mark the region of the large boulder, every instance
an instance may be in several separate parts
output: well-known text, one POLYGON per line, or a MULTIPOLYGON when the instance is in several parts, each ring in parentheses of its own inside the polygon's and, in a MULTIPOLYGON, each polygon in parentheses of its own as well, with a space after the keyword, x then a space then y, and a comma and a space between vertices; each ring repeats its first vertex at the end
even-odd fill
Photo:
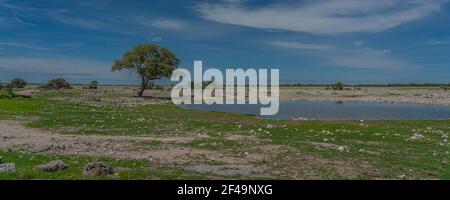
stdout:
POLYGON ((52 172, 61 171, 67 169, 69 166, 62 161, 60 160, 56 160, 45 164, 37 166, 37 169, 41 171, 48 172, 52 172))
POLYGON ((92 162, 94 163, 89 163, 85 165, 83 170, 83 174, 87 176, 98 176, 107 175, 111 175, 114 173, 114 169, 111 166, 101 162, 92 162))
POLYGON ((0 173, 15 173, 16 171, 16 167, 14 163, 6 163, 4 164, 0 164, 0 173))

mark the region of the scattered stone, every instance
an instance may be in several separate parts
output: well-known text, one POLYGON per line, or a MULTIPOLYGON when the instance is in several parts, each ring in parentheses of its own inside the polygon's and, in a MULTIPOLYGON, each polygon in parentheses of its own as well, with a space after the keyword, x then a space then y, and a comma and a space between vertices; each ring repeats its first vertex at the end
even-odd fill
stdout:
POLYGON ((52 172, 61 171, 67 169, 69 166, 62 161, 60 160, 56 160, 45 164, 37 166, 37 169, 41 171, 48 172, 52 172))
POLYGON ((424 136, 418 133, 414 133, 408 140, 409 141, 413 141, 420 140, 426 138, 424 136))
POLYGON ((345 147, 343 146, 339 146, 338 149, 338 151, 343 152, 345 151, 345 147))
POLYGON ((87 176, 98 176, 107 175, 111 175, 115 172, 113 172, 113 167, 111 167, 111 166, 101 162, 96 162, 94 163, 89 163, 85 165, 83 170, 83 174, 87 176))
POLYGON ((403 179, 407 176, 404 174, 397 176, 399 179, 403 179))
POLYGON ((15 173, 16 171, 16 167, 14 163, 6 163, 4 164, 0 164, 0 173, 15 173))
POLYGON ((266 124, 266 128, 270 129, 274 127, 273 126, 272 124, 268 124, 267 126, 266 124))

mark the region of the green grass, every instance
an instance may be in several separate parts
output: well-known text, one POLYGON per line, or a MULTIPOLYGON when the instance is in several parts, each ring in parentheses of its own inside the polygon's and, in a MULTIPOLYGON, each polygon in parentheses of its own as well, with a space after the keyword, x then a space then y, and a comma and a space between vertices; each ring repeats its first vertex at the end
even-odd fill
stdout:
MULTIPOLYGON (((48 96, 39 96, 33 99, 20 99, 0 98, 0 120, 16 116, 35 116, 37 120, 26 125, 31 128, 60 129, 64 132, 74 134, 119 135, 172 135, 181 136, 190 132, 206 134, 211 137, 204 139, 196 139, 183 145, 191 148, 214 150, 240 154, 244 151, 257 151, 261 145, 279 145, 289 149, 275 156, 273 162, 280 163, 273 169, 282 169, 301 165, 306 167, 321 178, 332 179, 354 178, 359 179, 394 178, 404 175, 411 178, 440 179, 450 179, 450 144, 446 139, 450 131, 450 120, 396 121, 369 121, 362 125, 356 121, 271 121, 243 115, 182 109, 170 104, 151 105, 135 107, 108 106, 104 107, 93 107, 58 101, 48 100, 48 96), (237 134, 258 137, 261 141, 238 141, 225 139, 226 134, 237 134), (305 161, 300 164, 295 155, 304 155, 326 160, 325 164, 318 166, 313 162, 305 161), (344 167, 354 167, 354 174, 343 173, 337 165, 345 163, 344 167), (423 140, 413 141, 407 140, 415 133, 419 133, 425 136, 423 140), (347 150, 343 152, 336 147, 344 146, 347 150), (272 124, 275 128, 266 128, 266 124, 272 124)), ((83 164, 95 158, 83 158, 59 157, 74 166, 65 172, 50 174, 37 172, 32 169, 35 165, 55 158, 46 156, 35 156, 34 160, 29 156, 16 154, 4 155, 4 160, 18 163, 19 171, 14 175, 1 174, 0 178, 8 178, 31 179, 38 178, 61 179, 83 179, 80 169, 83 164)), ((203 178, 206 176, 191 174, 180 169, 171 169, 169 173, 164 167, 160 169, 144 170, 144 166, 149 165, 143 161, 123 161, 117 162, 103 158, 115 165, 133 167, 133 171, 120 176, 120 178, 162 178, 166 179, 187 178, 203 178)), ((162 145, 158 142, 139 144, 152 146, 162 145)))
POLYGON ((194 173, 185 171, 182 168, 155 165, 145 160, 129 160, 93 157, 81 156, 62 156, 32 155, 28 155, 15 152, 7 153, 0 150, 0 156, 3 156, 3 163, 15 163, 16 167, 16 173, 0 173, 0 180, 5 179, 19 179, 23 180, 30 179, 66 179, 70 180, 79 179, 131 179, 135 180, 138 179, 204 179, 208 176, 205 174, 194 173), (126 170, 120 171, 113 175, 103 176, 87 176, 83 175, 83 166, 90 162, 104 162, 116 168, 128 169, 126 170), (49 173, 40 171, 36 169, 36 166, 58 159, 63 161, 70 166, 68 169, 62 171, 49 173))

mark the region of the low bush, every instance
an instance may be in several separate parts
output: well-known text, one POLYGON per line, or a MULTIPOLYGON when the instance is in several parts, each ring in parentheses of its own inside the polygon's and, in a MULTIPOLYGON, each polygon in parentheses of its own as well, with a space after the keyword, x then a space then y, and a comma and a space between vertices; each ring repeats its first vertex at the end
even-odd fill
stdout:
POLYGON ((62 78, 57 78, 59 79, 54 79, 49 81, 46 85, 41 86, 42 89, 49 90, 55 90, 66 89, 70 89, 72 88, 70 84, 64 79, 62 78))
POLYGON ((16 78, 12 80, 10 84, 12 86, 10 87, 17 88, 23 88, 28 84, 24 79, 20 78, 16 78))

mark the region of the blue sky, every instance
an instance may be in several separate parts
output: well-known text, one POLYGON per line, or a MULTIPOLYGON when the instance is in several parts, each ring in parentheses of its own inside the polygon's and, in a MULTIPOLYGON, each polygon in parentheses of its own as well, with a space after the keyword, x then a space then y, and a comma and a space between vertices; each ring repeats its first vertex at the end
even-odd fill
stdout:
POLYGON ((127 50, 138 44, 153 43, 169 48, 182 60, 180 67, 191 69, 196 58, 203 60, 204 67, 229 68, 279 68, 281 83, 327 83, 341 81, 348 83, 439 82, 450 83, 450 3, 446 0, 331 0, 271 1, 267 0, 177 1, 158 0, 152 1, 130 0, 126 1, 102 0, 61 1, 55 0, 25 1, 17 0, 0 0, 0 80, 5 82, 15 77, 24 77, 30 82, 44 82, 51 78, 62 77, 77 83, 86 83, 94 79, 104 83, 137 83, 136 79, 127 72, 110 72, 111 64, 127 50))

